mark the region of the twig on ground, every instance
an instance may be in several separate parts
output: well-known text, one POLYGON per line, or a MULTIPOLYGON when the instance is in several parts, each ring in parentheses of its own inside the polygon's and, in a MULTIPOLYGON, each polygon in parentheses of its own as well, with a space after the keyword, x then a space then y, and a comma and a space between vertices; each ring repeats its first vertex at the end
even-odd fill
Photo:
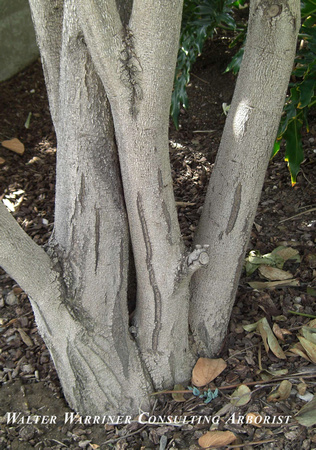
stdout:
POLYGON ((316 211, 316 207, 311 209, 310 209, 297 214, 293 216, 289 217, 285 219, 283 219, 278 223, 282 223, 286 221, 291 220, 298 217, 308 213, 311 212, 316 211))

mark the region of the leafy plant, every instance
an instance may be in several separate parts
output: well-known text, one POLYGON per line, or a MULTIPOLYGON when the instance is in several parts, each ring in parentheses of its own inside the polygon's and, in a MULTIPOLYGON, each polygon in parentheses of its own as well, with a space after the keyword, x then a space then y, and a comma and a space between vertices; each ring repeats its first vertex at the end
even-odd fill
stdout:
POLYGON ((191 390, 193 395, 198 397, 202 399, 205 399, 204 402, 206 404, 210 403, 212 400, 218 397, 218 391, 217 387, 213 393, 210 388, 202 393, 201 393, 199 389, 195 387, 190 387, 189 385, 188 389, 191 390))
POLYGON ((184 4, 181 35, 173 90, 171 106, 171 115, 177 129, 179 125, 178 119, 181 107, 188 108, 188 98, 186 88, 190 80, 190 72, 193 65, 197 58, 201 53, 206 39, 213 36, 214 32, 217 27, 223 27, 227 29, 234 30, 238 29, 237 25, 232 15, 232 8, 242 4, 244 0, 185 0, 184 4))
POLYGON ((291 176, 292 185, 296 184, 296 179, 300 166, 304 159, 304 154, 302 144, 301 131, 304 124, 307 131, 309 131, 308 118, 308 113, 311 107, 316 104, 315 88, 316 84, 316 6, 315 0, 308 0, 302 3, 302 15, 303 21, 299 35, 300 41, 300 45, 297 54, 290 84, 290 95, 285 104, 283 116, 280 124, 277 138, 273 152, 273 157, 279 150, 282 139, 285 139, 286 145, 285 159, 288 163, 291 176), (309 15, 311 11, 312 15, 309 15))

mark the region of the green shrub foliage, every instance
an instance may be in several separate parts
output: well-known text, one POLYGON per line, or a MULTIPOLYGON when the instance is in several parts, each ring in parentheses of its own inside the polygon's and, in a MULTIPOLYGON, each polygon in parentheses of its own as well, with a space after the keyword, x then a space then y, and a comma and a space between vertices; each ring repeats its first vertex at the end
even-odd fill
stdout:
POLYGON ((201 53, 206 39, 212 37, 216 28, 221 26, 233 30, 239 29, 232 15, 232 9, 240 4, 243 0, 231 1, 233 0, 185 0, 184 4, 181 35, 173 90, 171 108, 171 115, 176 127, 178 128, 179 122, 180 107, 188 108, 188 99, 186 87, 190 80, 190 72, 193 65, 197 58, 201 53))
MULTIPOLYGON (((308 112, 316 102, 315 92, 316 76, 316 0, 302 0, 301 5, 301 11, 302 23, 299 36, 298 48, 293 71, 289 85, 289 89, 272 155, 273 158, 280 149, 282 141, 285 141, 285 158, 289 167, 292 185, 294 185, 304 157, 301 132, 303 127, 309 132, 308 117, 308 112)), ((177 128, 178 124, 180 107, 188 108, 188 101, 186 87, 190 79, 190 71, 194 62, 202 51, 205 40, 212 37, 217 26, 236 31, 237 37, 231 42, 230 47, 243 43, 246 37, 246 28, 237 24, 233 16, 233 9, 243 7, 245 0, 236 1, 228 0, 185 0, 181 34, 171 109, 171 115, 177 128)), ((243 57, 244 47, 242 44, 226 70, 237 74, 243 57)))

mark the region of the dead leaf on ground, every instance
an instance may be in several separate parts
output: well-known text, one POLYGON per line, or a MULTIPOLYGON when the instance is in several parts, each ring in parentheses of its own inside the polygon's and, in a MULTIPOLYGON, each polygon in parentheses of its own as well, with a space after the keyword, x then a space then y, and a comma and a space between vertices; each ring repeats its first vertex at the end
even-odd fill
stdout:
POLYGON ((316 344, 316 328, 308 326, 304 326, 301 328, 301 332, 304 337, 310 342, 314 344, 316 344))
POLYGON ((301 396, 305 395, 307 388, 307 384, 305 382, 301 382, 303 383, 299 383, 296 387, 297 387, 298 394, 301 396))
POLYGON ((33 341, 26 333, 23 329, 19 328, 17 330, 19 333, 23 341, 28 347, 32 347, 34 345, 33 341))
POLYGON ((312 328, 316 328, 316 318, 314 319, 307 323, 309 324, 305 325, 312 328))
POLYGON ((291 247, 286 247, 281 245, 272 251, 272 253, 274 253, 281 257, 284 261, 287 261, 289 259, 294 259, 298 261, 299 262, 300 261, 299 252, 298 250, 294 249, 291 247))
POLYGON ((262 318, 258 323, 257 330, 260 333, 263 340, 264 345, 267 352, 269 351, 269 348, 274 354, 274 355, 281 359, 287 359, 277 340, 270 327, 266 318, 262 318))
MULTIPOLYGON (((173 393, 172 394, 172 398, 177 402, 182 402, 186 401, 186 400, 183 393, 179 392, 175 392, 173 393)), ((184 386, 180 384, 176 384, 174 387, 174 391, 183 391, 185 390, 184 386)))
POLYGON ((314 395, 314 398, 308 403, 302 407, 302 408, 295 417, 295 418, 300 424, 305 426, 307 427, 312 426, 316 424, 316 398, 314 395))
POLYGON ((227 366, 226 362, 222 358, 217 359, 199 358, 192 372, 192 384, 199 387, 204 386, 216 378, 227 366))
POLYGON ((14 138, 10 140, 6 140, 2 142, 2 146, 20 155, 23 155, 25 150, 24 144, 18 139, 16 138, 14 138))
POLYGON ((256 323, 246 324, 248 325, 243 325, 243 329, 248 332, 251 332, 256 330, 257 328, 258 322, 254 322, 256 323))
POLYGON ((274 323, 272 328, 273 332, 276 336, 276 337, 282 341, 286 340, 284 338, 285 335, 290 335, 292 334, 289 330, 282 328, 281 329, 277 323, 274 323))
POLYGON ((244 385, 241 385, 232 393, 230 403, 234 405, 235 406, 243 406, 247 404, 250 401, 251 397, 251 392, 248 386, 244 385))
POLYGON ((264 369, 260 371, 256 372, 261 375, 260 376, 262 380, 267 381, 272 379, 276 377, 280 377, 285 375, 288 374, 288 369, 284 368, 286 369, 279 369, 275 370, 269 369, 264 369))
POLYGON ((296 343, 288 350, 286 354, 290 356, 293 356, 294 353, 294 355, 302 357, 308 361, 311 362, 310 358, 307 356, 304 350, 304 349, 300 343, 296 343))
POLYGON ((236 437, 233 432, 227 431, 209 431, 199 438, 198 442, 200 446, 200 447, 205 448, 214 447, 212 448, 222 447, 231 444, 234 440, 235 442, 236 437))
POLYGON ((270 402, 278 402, 276 401, 286 400, 290 395, 292 387, 292 383, 291 382, 287 380, 283 380, 280 384, 277 390, 268 396, 267 401, 270 402))
POLYGON ((297 287, 300 286, 299 281, 298 279, 292 279, 288 280, 276 281, 264 282, 256 281, 247 283, 254 289, 260 290, 263 289, 272 289, 285 286, 293 287, 297 287))
POLYGON ((298 338, 306 353, 310 359, 313 363, 316 363, 316 345, 305 338, 301 336, 298 337, 298 338))
POLYGON ((269 280, 286 280, 291 279, 294 277, 293 276, 290 272, 266 265, 260 265, 258 269, 259 273, 264 277, 269 280))

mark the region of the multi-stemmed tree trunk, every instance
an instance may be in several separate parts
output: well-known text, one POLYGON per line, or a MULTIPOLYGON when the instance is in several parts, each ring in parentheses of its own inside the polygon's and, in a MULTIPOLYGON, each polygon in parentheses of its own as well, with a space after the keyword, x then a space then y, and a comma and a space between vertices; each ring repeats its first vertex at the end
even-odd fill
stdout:
POLYGON ((4 206, 0 203, 0 264, 29 295, 40 331, 53 357, 65 395, 71 407, 82 414, 130 413, 149 405, 149 392, 189 379, 192 366, 198 355, 213 355, 219 348, 226 331, 246 248, 266 169, 276 134, 295 53, 300 5, 298 0, 252 0, 245 55, 208 192, 194 248, 187 252, 182 242, 174 200, 168 150, 169 111, 181 20, 182 0, 30 0, 46 80, 51 112, 57 136, 57 176, 54 232, 45 250, 36 245, 17 224, 4 206), (130 323, 127 299, 135 294, 136 308, 130 323), (137 282, 136 292, 128 287, 137 282), (137 280, 131 283, 135 267, 137 280))

